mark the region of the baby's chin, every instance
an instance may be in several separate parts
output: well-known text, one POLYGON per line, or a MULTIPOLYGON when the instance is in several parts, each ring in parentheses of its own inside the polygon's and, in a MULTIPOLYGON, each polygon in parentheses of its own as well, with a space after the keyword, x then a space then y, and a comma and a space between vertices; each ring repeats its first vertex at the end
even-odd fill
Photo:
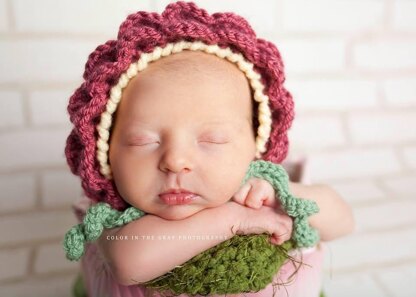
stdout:
POLYGON ((174 206, 170 206, 164 209, 159 211, 156 215, 164 219, 169 220, 182 220, 190 217, 194 215, 202 210, 201 206, 187 205, 176 205, 174 206))

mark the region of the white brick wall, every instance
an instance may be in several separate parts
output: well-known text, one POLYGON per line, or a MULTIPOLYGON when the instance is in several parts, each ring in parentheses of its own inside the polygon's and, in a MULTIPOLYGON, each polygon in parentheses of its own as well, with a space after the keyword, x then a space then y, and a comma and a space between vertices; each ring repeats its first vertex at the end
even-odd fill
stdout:
POLYGON ((331 183, 331 186, 343 196, 345 200, 352 205, 356 205, 362 203, 374 202, 375 203, 386 197, 386 194, 376 182, 363 179, 363 180, 348 181, 338 182, 331 183))
POLYGON ((356 228, 358 232, 376 231, 416 224, 416 216, 413 214, 416 209, 416 203, 415 199, 402 200, 395 197, 389 197, 397 201, 385 202, 383 203, 379 202, 375 205, 368 206, 355 209, 354 215, 356 220, 356 228), (393 213, 397 215, 392 215, 393 213))
POLYGON ((147 10, 152 9, 150 0, 143 0, 139 2, 134 0, 115 1, 107 0, 93 0, 87 1, 77 0, 73 1, 67 0, 60 1, 48 0, 33 1, 27 0, 16 0, 12 2, 17 26, 16 30, 20 32, 30 32, 85 33, 93 32, 110 34, 113 36, 117 35, 118 26, 113 24, 119 24, 125 19, 126 15, 135 12, 136 10, 147 10), (48 13, 44 14, 47 8, 48 13))
POLYGON ((412 31, 416 30, 416 23, 414 19, 416 12, 416 2, 409 0, 400 1, 393 1, 393 9, 392 24, 393 28, 397 30, 408 31, 412 31))
POLYGON ((377 87, 376 82, 370 80, 360 79, 344 79, 322 78, 318 80, 293 80, 287 83, 288 87, 295 99, 296 109, 301 111, 320 110, 343 111, 376 108, 378 104, 377 95, 377 87))
POLYGON ((11 91, 0 91, 0 128, 9 127, 22 126, 24 123, 24 118, 22 98, 21 94, 19 92, 11 91))
POLYGON ((411 167, 411 168, 416 169, 416 146, 408 146, 410 147, 406 147, 403 149, 403 153, 406 164, 411 167))
POLYGON ((289 134, 289 138, 291 142, 296 143, 296 146, 303 149, 319 149, 331 147, 340 147, 346 145, 346 140, 341 119, 335 115, 327 116, 310 116, 308 117, 300 115, 293 124, 292 128, 289 134), (316 130, 325 135, 329 136, 324 139, 316 136, 316 130))
POLYGON ((0 162, 2 165, 1 170, 7 170, 25 168, 32 166, 64 165, 66 161, 64 157, 64 150, 66 138, 70 130, 67 128, 58 128, 47 130, 29 130, 3 133, 1 140, 2 143, 8 145, 0 145, 0 162))
POLYGON ((402 111, 398 112, 387 111, 380 113, 375 112, 370 114, 365 112, 361 113, 354 113, 349 116, 348 121, 348 125, 351 132, 352 138, 355 143, 360 144, 401 143, 407 143, 416 139, 416 129, 412 129, 416 126, 416 111, 402 111))
POLYGON ((342 0, 335 1, 327 0, 310 1, 304 0, 284 0, 284 28, 291 31, 310 31, 314 32, 331 31, 348 33, 360 30, 377 29, 382 23, 383 11, 384 5, 383 1, 375 0, 348 1, 342 0))
POLYGON ((5 213, 16 210, 29 209, 34 208, 36 201, 36 189, 35 178, 33 174, 25 173, 20 174, 4 174, 0 175, 0 188, 2 191, 2 196, 5 199, 0 199, 0 207, 1 213, 5 213))
POLYGON ((80 80, 82 76, 84 65, 87 59, 88 54, 94 50, 98 44, 97 40, 94 42, 78 40, 50 39, 36 39, 32 38, 23 40, 4 40, 0 41, 0 63, 3 69, 7 69, 9 71, 0 71, 0 81, 7 83, 15 83, 19 82, 23 83, 40 82, 55 82, 80 80), (74 61, 79 61, 79 63, 74 63, 74 61))
POLYGON ((49 90, 35 91, 30 94, 29 99, 30 112, 32 116, 32 120, 34 125, 50 125, 69 124, 69 116, 67 110, 68 99, 72 94, 75 90, 70 90, 49 90))
POLYGON ((398 196, 408 197, 410 198, 415 196, 416 194, 416 175, 414 174, 412 175, 407 175, 409 176, 390 178, 385 180, 384 183, 385 187, 392 193, 394 193, 398 196))
POLYGON ((381 148, 375 148, 373 149, 351 149, 334 152, 330 152, 313 155, 310 156, 309 167, 313 181, 333 180, 337 180, 349 178, 368 178, 395 174, 400 172, 400 167, 398 159, 394 152, 392 150, 381 148))
POLYGON ((64 270, 68 270, 73 271, 79 268, 79 263, 67 260, 65 256, 64 252, 60 243, 53 244, 48 244, 40 246, 37 250, 36 255, 36 259, 34 265, 34 269, 35 273, 41 274, 58 272, 64 270))
POLYGON ((385 71, 392 70, 390 71, 407 70, 415 70, 416 66, 416 41, 405 41, 398 39, 388 38, 390 39, 374 40, 365 41, 356 45, 353 50, 353 58, 354 64, 357 69, 376 71, 385 71))
POLYGON ((80 182, 78 177, 76 177, 66 170, 55 170, 46 172, 41 176, 42 194, 42 205, 49 207, 66 205, 70 205, 74 201, 74 197, 80 197, 82 193, 80 182))
POLYGON ((391 294, 388 296, 407 297, 412 297, 416 291, 416 282, 414 281, 416 278, 416 265, 411 264, 380 271, 375 273, 377 277, 384 285, 387 289, 387 292, 391 294))
POLYGON ((414 259, 416 255, 416 229, 407 227, 395 229, 388 231, 365 233, 357 234, 327 243, 330 249, 330 255, 327 259, 327 263, 325 267, 331 268, 335 273, 371 269, 385 265, 390 265, 395 262, 406 262, 406 259, 414 259))
POLYGON ((0 32, 4 32, 7 31, 8 27, 8 21, 7 8, 7 4, 6 0, 0 0, 0 32))
POLYGON ((27 265, 29 258, 30 249, 26 248, 20 248, 18 249, 7 249, 0 251, 0 262, 2 263, 0 267, 0 280, 7 280, 22 277, 26 274, 27 269, 27 265))
POLYGON ((60 238, 77 222, 72 213, 67 210, 62 211, 50 211, 46 212, 32 211, 29 213, 25 213, 13 215, 8 215, 0 218, 0 223, 2 227, 0 230, 0 246, 15 244, 26 243, 32 241, 40 241, 52 238, 60 238))
POLYGON ((49 275, 48 277, 38 278, 33 278, 23 281, 19 282, 7 283, 0 287, 0 294, 3 296, 24 297, 31 296, 46 296, 51 297, 55 296, 66 297, 73 297, 72 290, 72 286, 74 279, 74 275, 49 275))
POLYGON ((297 74, 314 73, 341 72, 345 67, 345 56, 346 54, 345 41, 337 38, 319 39, 314 38, 310 40, 300 39, 279 39, 270 40, 274 42, 280 51, 283 58, 286 69, 290 69, 288 76, 289 78, 291 73, 297 74))
MULTIPOLYGON (((371 296, 414 297, 416 246, 415 220, 416 146, 416 2, 407 0, 366 0, 358 1, 336 0, 267 0, 255 2, 249 0, 231 1, 195 1, 212 13, 218 11, 233 11, 247 18, 259 36, 274 41, 283 56, 286 73, 286 86, 295 99, 296 119, 290 132, 291 156, 306 155, 308 159, 307 175, 312 182, 330 183, 352 206, 357 223, 356 234, 329 243, 324 286, 328 297, 371 296)), ((0 296, 71 296, 70 286, 78 269, 77 264, 65 260, 60 244, 65 232, 76 222, 69 205, 82 194, 79 179, 70 174, 64 156, 64 144, 70 128, 66 107, 70 95, 79 86, 88 54, 100 44, 115 36, 121 21, 130 13, 142 9, 162 12, 168 0, 119 1, 103 0, 59 0, 0 0, 0 190, 0 289, 0 296)))
POLYGON ((416 79, 410 78, 395 79, 387 80, 384 84, 383 88, 385 99, 389 106, 396 107, 409 107, 416 106, 416 79))

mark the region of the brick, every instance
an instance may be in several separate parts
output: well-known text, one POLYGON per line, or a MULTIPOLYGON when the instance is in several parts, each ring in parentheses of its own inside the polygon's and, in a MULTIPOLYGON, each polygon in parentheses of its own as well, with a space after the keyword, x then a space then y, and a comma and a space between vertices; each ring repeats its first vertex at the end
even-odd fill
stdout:
POLYGON ((377 277, 381 280, 384 286, 389 293, 389 296, 400 297, 413 297, 416 290, 416 281, 415 283, 416 275, 416 264, 404 264, 406 265, 397 266, 393 268, 388 269, 384 269, 376 272, 377 277))
POLYGON ((54 206, 71 205, 75 201, 81 197, 82 192, 80 179, 72 174, 68 169, 64 171, 50 171, 42 174, 41 180, 42 190, 42 202, 44 206, 54 206))
POLYGON ((73 270, 75 271, 79 267, 79 263, 70 261, 66 259, 64 251, 62 247, 62 244, 58 243, 59 244, 51 244, 39 246, 36 252, 35 265, 34 263, 36 273, 43 273, 64 271, 73 270))
POLYGON ((299 116, 294 122, 291 129, 289 131, 289 139, 293 147, 298 147, 303 149, 314 148, 318 149, 331 147, 344 145, 346 141, 340 118, 335 116, 299 116), (317 137, 316 131, 321 131, 318 133, 327 137, 317 137))
POLYGON ((404 79, 399 79, 389 80, 383 83, 383 89, 386 103, 391 106, 404 107, 412 106, 416 106, 416 79, 408 78, 404 79))
POLYGON ((399 112, 395 112, 369 113, 365 112, 359 113, 354 113, 349 116, 347 121, 351 136, 354 142, 358 144, 402 143, 416 140, 416 131, 410 127, 416 127, 416 112, 408 111, 403 111, 399 112))
POLYGON ((365 180, 361 181, 362 180, 355 180, 357 181, 331 183, 331 187, 333 187, 347 202, 352 204, 361 202, 366 201, 376 201, 385 198, 385 194, 374 182, 365 180))
MULTIPOLYGON (((278 3, 273 0, 262 0, 261 5, 257 5, 253 10, 253 2, 250 0, 239 0, 237 5, 231 1, 220 1, 200 0, 196 0, 195 3, 201 8, 203 8, 211 14, 217 12, 232 12, 242 16, 247 19, 250 24, 256 32, 259 37, 266 32, 272 32, 276 31, 277 16, 278 10, 278 3)), ((168 3, 176 1, 159 0, 157 3, 157 11, 161 13, 168 3)))
POLYGON ((3 284, 0 288, 0 295, 2 296, 25 297, 29 296, 56 297, 56 296, 63 297, 73 297, 72 288, 73 283, 75 279, 75 274, 70 275, 60 276, 53 276, 46 278, 40 279, 36 279, 32 278, 21 282, 17 282, 8 284, 3 284))
POLYGON ((1 212, 8 212, 12 211, 32 208, 35 204, 36 197, 35 194, 35 182, 34 177, 30 174, 8 174, 6 175, 0 175, 0 188, 2 192, 2 199, 0 199, 0 208, 1 212))
POLYGON ((69 124, 69 116, 66 109, 70 98, 74 90, 56 90, 54 91, 36 91, 30 94, 29 100, 31 113, 33 122, 35 125, 54 124, 69 124))
POLYGON ((49 82, 76 81, 80 81, 84 70, 84 66, 89 54, 96 48, 99 42, 77 40, 55 39, 27 39, 21 40, 14 40, 12 41, 0 40, 0 65, 9 71, 0 71, 0 81, 7 83, 49 82))
POLYGON ((416 30, 416 23, 415 19, 416 11, 416 3, 413 1, 394 1, 393 4, 394 5, 392 11, 393 11, 392 22, 393 29, 400 30, 412 31, 416 30))
POLYGON ((21 126, 24 124, 23 106, 22 101, 21 95, 17 92, 11 91, 0 91, 0 127, 21 126))
POLYGON ((7 8, 7 4, 6 0, 0 0, 0 32, 6 32, 8 29, 8 23, 7 8))
POLYGON ((374 231, 403 226, 408 226, 416 223, 416 218, 414 214, 416 209, 416 199, 407 199, 409 200, 404 200, 388 202, 380 202, 376 205, 366 207, 354 208, 354 215, 356 222, 357 231, 360 232, 374 231))
POLYGON ((403 156, 405 161, 408 166, 414 169, 416 169, 416 146, 411 146, 403 148, 403 156))
POLYGON ((377 71, 380 70, 407 70, 416 68, 416 42, 411 40, 407 41, 397 40, 385 40, 365 41, 353 47, 353 55, 352 59, 355 66, 360 69, 377 71))
MULTIPOLYGON (((348 269, 360 270, 369 269, 396 262, 405 261, 410 258, 414 260, 416 247, 416 229, 410 227, 406 228, 399 228, 395 230, 372 233, 366 233, 356 234, 326 243, 330 250, 330 254, 326 258, 329 263, 325 265, 326 268, 330 264, 331 269, 339 272, 348 269)), ((389 216, 395 216, 391 212, 389 216)))
POLYGON ((0 162, 2 165, 2 170, 25 168, 31 166, 62 165, 66 164, 64 153, 65 142, 70 130, 61 128, 62 129, 40 130, 28 130, 4 133, 0 137, 2 143, 6 143, 9 145, 0 145, 0 162))
POLYGON ((22 277, 26 274, 28 266, 29 257, 30 249, 28 248, 18 248, 14 249, 0 250, 0 263, 3 263, 0 266, 0 281, 5 280, 22 277))
POLYGON ((327 152, 323 154, 309 154, 309 166, 308 170, 312 180, 315 182, 319 181, 338 180, 345 178, 366 178, 370 177, 395 174, 400 171, 400 166, 396 155, 391 151, 387 149, 377 148, 372 149, 351 149, 335 152, 327 152))
POLYGON ((392 177, 387 179, 383 182, 386 187, 392 192, 394 196, 412 197, 416 196, 416 175, 414 174, 412 175, 410 174, 404 177, 392 177))
POLYGON ((10 244, 14 244, 39 240, 44 240, 58 237, 63 239, 64 235, 71 227, 77 223, 75 218, 70 209, 66 211, 32 212, 27 214, 23 214, 0 217, 0 224, 2 227, 0 230, 0 245, 10 244))
POLYGON ((84 1, 80 0, 71 1, 67 0, 62 1, 44 0, 35 2, 26 0, 17 0, 12 2, 15 13, 16 25, 17 32, 39 32, 84 33, 88 32, 95 33, 107 33, 115 38, 120 24, 130 13, 134 13, 138 10, 149 10, 151 5, 151 0, 145 0, 139 1, 129 0, 125 1, 97 0, 84 1))
POLYGON ((288 80, 286 84, 287 89, 291 92, 295 102, 297 110, 327 110, 340 111, 360 109, 373 108, 377 106, 377 95, 376 82, 367 80, 335 79, 318 79, 316 80, 288 80))
POLYGON ((323 31, 325 32, 332 31, 352 32, 361 30, 376 29, 382 24, 383 12, 384 5, 382 1, 373 0, 365 1, 333 1, 329 0, 311 1, 285 0, 283 5, 284 11, 284 17, 283 22, 285 30, 294 31, 306 31, 310 32, 317 31, 323 31))
POLYGON ((353 296, 369 296, 386 297, 390 297, 391 295, 386 294, 383 289, 379 286, 371 275, 364 273, 355 273, 353 274, 343 275, 339 276, 335 274, 331 274, 331 277, 327 276, 324 280, 324 284, 323 289, 325 293, 325 296, 348 297, 353 296))
POLYGON ((277 46, 282 56, 287 74, 288 73, 311 73, 334 72, 341 72, 345 67, 345 41, 333 38, 328 40, 323 39, 303 40, 283 39, 275 40, 271 39, 277 46))

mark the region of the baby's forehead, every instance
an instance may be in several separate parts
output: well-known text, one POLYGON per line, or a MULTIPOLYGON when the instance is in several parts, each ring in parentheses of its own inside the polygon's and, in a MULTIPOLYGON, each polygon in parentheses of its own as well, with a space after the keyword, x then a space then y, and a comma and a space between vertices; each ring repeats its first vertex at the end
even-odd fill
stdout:
POLYGON ((237 84, 248 84, 247 78, 244 74, 235 64, 217 56, 199 51, 184 51, 163 58, 151 64, 149 70, 153 72, 160 72, 171 75, 187 76, 192 77, 193 74, 197 73, 201 75, 213 76, 213 75, 219 79, 226 79, 237 84))

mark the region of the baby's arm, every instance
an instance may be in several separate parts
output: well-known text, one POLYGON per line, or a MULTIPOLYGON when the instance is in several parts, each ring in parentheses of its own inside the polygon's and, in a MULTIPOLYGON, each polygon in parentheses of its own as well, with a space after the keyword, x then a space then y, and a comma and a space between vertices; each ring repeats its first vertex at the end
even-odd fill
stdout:
POLYGON ((316 202, 320 210, 318 213, 309 217, 309 221, 310 225, 318 230, 322 241, 330 241, 353 232, 355 225, 351 207, 347 204, 339 194, 329 186, 320 184, 312 185, 305 185, 290 182, 289 187, 290 191, 293 195, 302 199, 309 199, 316 202))
MULTIPOLYGON (((269 207, 263 207, 257 210, 251 209, 240 205, 234 202, 228 202, 220 206, 203 210, 185 219, 176 221, 167 220, 149 214, 120 228, 106 230, 98 241, 98 245, 116 280, 122 285, 132 285, 148 281, 162 275, 185 262, 200 253, 232 237, 233 233, 246 234, 258 234, 267 232, 273 235, 275 239, 280 237, 281 233, 290 238, 291 226, 292 222, 288 216, 278 213, 269 207), (107 236, 113 235, 130 237, 137 235, 153 235, 155 240, 107 240, 107 236), (179 239, 179 236, 192 236, 196 235, 214 235, 218 238, 207 240, 189 240, 179 239), (172 240, 157 240, 158 235, 170 235, 172 240)), ((281 242, 288 239, 284 237, 281 242)))

